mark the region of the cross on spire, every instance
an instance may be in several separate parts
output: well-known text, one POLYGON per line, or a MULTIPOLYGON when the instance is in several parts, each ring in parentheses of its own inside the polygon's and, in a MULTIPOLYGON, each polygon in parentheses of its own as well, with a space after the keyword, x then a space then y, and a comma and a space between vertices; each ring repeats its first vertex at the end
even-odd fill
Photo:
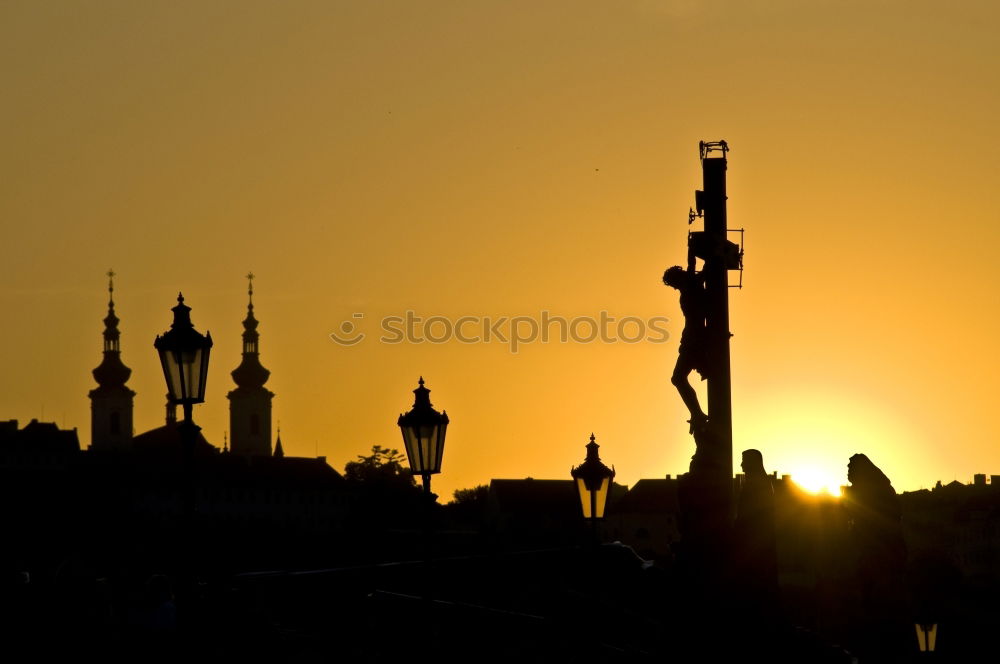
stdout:
POLYGON ((250 303, 252 307, 253 284, 253 280, 255 277, 251 270, 246 276, 248 283, 248 295, 250 299, 250 303))
POLYGON ((109 300, 113 300, 113 289, 114 291, 113 283, 113 279, 116 274, 113 269, 109 269, 106 275, 109 279, 108 287, 109 293, 109 300))

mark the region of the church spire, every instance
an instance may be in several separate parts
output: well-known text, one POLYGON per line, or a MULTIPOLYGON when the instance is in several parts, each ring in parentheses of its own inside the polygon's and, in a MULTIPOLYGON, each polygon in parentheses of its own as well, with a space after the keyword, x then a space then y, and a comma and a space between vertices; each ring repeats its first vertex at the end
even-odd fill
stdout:
POLYGON ((258 323, 253 312, 254 307, 252 299, 253 293, 253 280, 255 276, 252 272, 249 272, 246 277, 248 281, 248 309, 246 319, 243 321, 244 331, 243 337, 244 341, 244 352, 259 352, 257 347, 259 339, 259 334, 256 330, 258 323))
POLYGON ((115 314, 113 296, 114 289, 113 278, 115 274, 114 270, 109 269, 107 275, 109 279, 108 284, 109 299, 108 308, 108 314, 104 320, 105 325, 104 338, 105 342, 104 351, 120 351, 119 345, 120 333, 117 326, 120 321, 115 314))
POLYGON ((247 275, 248 285, 248 299, 247 314, 242 324, 244 329, 243 336, 243 352, 241 365, 232 372, 233 380, 239 386, 251 389, 263 387, 269 377, 269 371, 260 364, 259 357, 259 335, 257 328, 259 324, 254 314, 254 307, 252 299, 254 274, 250 271, 247 275))
POLYGON ((274 395, 264 387, 271 373, 261 365, 259 357, 259 343, 258 322, 254 314, 253 293, 253 281, 255 277, 252 272, 247 274, 248 288, 247 314, 242 324, 244 329, 242 336, 243 346, 241 364, 231 373, 237 387, 227 395, 230 401, 230 449, 232 453, 258 456, 271 456, 271 401, 274 395))
POLYGON ((93 370, 94 378, 102 388, 123 388, 131 373, 131 369, 124 365, 120 358, 120 333, 118 326, 120 319, 116 316, 113 297, 114 287, 113 278, 116 274, 112 269, 106 273, 109 279, 108 284, 109 299, 107 316, 103 320, 105 327, 103 334, 103 359, 101 364, 93 370))
POLYGON ((102 363, 91 372, 99 386, 89 392, 92 412, 91 435, 91 446, 96 449, 122 449, 130 444, 132 436, 133 391, 126 386, 132 371, 121 361, 119 319, 114 311, 114 270, 109 270, 107 274, 109 295, 108 312, 104 320, 102 363))

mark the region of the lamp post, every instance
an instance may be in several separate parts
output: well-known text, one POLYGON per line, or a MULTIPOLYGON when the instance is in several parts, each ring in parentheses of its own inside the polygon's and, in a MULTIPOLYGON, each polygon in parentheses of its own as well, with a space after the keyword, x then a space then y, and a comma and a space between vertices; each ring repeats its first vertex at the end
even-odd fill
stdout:
POLYGON ((576 483, 581 503, 583 517, 591 522, 595 544, 598 540, 597 524, 599 520, 603 520, 610 492, 610 487, 615 474, 613 467, 609 468, 601 462, 598 452, 599 445, 595 441, 593 432, 590 437, 590 442, 586 445, 587 453, 584 463, 572 469, 570 474, 576 483))
POLYGON ((183 295, 179 293, 177 305, 172 308, 174 319, 169 330, 155 339, 154 346, 158 352, 167 385, 168 404, 182 404, 184 417, 177 427, 182 449, 182 525, 180 565, 177 593, 178 622, 181 631, 188 631, 190 620, 190 599, 193 584, 192 575, 195 506, 194 469, 194 454, 199 428, 192 420, 193 403, 204 403, 204 398, 210 351, 213 344, 210 334, 203 335, 195 330, 190 318, 190 307, 185 305, 183 295))
POLYGON ((423 581, 423 597, 427 602, 430 598, 431 530, 431 511, 434 497, 431 491, 431 475, 440 473, 446 432, 449 421, 446 411, 440 413, 433 408, 429 399, 430 390, 424 386, 424 381, 421 375, 417 389, 413 390, 415 397, 414 404, 410 411, 399 416, 398 422, 402 435, 412 474, 421 476, 423 487, 423 541, 425 574, 423 581))
POLYGON ((424 387, 424 379, 420 377, 418 387, 414 390, 415 398, 414 404, 410 411, 399 416, 398 425, 401 430, 412 474, 421 476, 425 496, 431 500, 431 475, 439 473, 441 468, 446 431, 449 421, 446 411, 440 413, 433 408, 429 399, 430 390, 424 387))

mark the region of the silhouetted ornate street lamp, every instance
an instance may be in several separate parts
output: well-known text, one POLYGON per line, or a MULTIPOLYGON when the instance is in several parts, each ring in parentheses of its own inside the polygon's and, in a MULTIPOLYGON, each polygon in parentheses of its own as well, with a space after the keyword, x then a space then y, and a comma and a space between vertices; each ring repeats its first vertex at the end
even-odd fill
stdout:
POLYGON ((604 518, 611 485, 615 472, 613 468, 609 468, 601 462, 598 453, 599 446, 595 441, 593 432, 586 447, 587 455, 584 463, 571 470, 571 475, 576 482, 584 518, 591 521, 596 540, 597 522, 604 518))
POLYGON ((425 494, 430 496, 430 475, 439 473, 441 468, 446 431, 449 421, 446 411, 440 413, 433 408, 429 399, 430 390, 424 387, 424 380, 420 376, 418 388, 414 389, 415 401, 411 411, 399 416, 398 423, 401 430, 412 474, 421 476, 425 494))
POLYGON ((177 426, 181 447, 181 468, 183 485, 181 490, 182 510, 181 550, 179 561, 177 596, 178 626, 183 631, 190 629, 193 585, 195 516, 196 512, 195 466, 195 450, 199 429, 192 421, 192 404, 204 402, 210 350, 213 344, 210 334, 203 335, 195 330, 190 318, 190 308, 185 305, 183 295, 178 294, 178 304, 173 308, 174 318, 170 330, 155 339, 154 345, 159 355, 167 386, 169 404, 182 404, 184 419, 177 426))
POLYGON ((204 402, 210 351, 213 344, 210 334, 203 335, 195 330, 190 318, 190 307, 184 305, 183 294, 178 294, 178 303, 173 309, 174 319, 170 330, 155 339, 154 345, 158 352, 168 388, 168 400, 173 403, 182 405, 185 423, 190 424, 193 404, 204 402))

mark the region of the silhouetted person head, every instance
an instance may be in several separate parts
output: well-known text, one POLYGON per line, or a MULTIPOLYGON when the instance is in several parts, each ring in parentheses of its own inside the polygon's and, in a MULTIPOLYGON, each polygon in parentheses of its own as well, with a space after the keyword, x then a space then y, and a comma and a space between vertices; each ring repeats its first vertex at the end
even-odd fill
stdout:
MULTIPOLYGON (((901 538, 900 523, 901 513, 898 498, 888 477, 863 454, 855 454, 850 459, 848 467, 848 478, 851 484, 846 495, 845 507, 850 515, 854 531, 862 540, 869 539, 874 541, 901 538)), ((891 547, 896 548, 897 544, 894 540, 891 547)))
POLYGON ((889 478, 876 466, 871 461, 865 454, 858 453, 850 457, 848 467, 848 480, 854 485, 885 486, 892 486, 889 478))
POLYGON ((673 266, 666 270, 663 276, 663 283, 668 286, 679 289, 686 283, 687 279, 686 271, 681 266, 673 266))
POLYGON ((763 465, 763 461, 761 452, 755 449, 749 449, 742 452, 742 458, 741 467, 745 475, 750 476, 766 476, 766 472, 763 465))

